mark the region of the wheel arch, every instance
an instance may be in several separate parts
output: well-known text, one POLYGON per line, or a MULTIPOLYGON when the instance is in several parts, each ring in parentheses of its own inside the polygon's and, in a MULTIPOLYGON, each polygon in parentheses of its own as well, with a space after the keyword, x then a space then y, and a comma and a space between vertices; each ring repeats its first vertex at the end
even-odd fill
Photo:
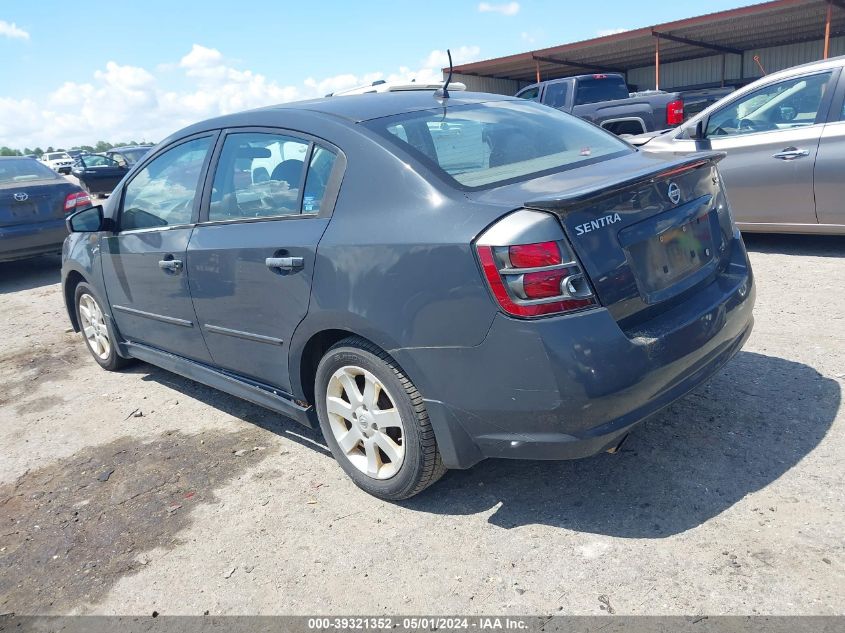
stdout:
POLYGON ((82 282, 89 283, 83 274, 76 270, 70 270, 65 277, 63 289, 63 295, 67 312, 74 332, 79 332, 80 328, 75 307, 75 294, 77 286, 82 282))

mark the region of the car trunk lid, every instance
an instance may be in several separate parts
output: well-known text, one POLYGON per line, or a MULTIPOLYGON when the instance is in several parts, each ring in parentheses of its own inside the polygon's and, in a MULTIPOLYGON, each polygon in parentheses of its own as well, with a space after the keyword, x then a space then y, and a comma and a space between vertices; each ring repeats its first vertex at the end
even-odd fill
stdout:
POLYGON ((51 221, 64 218, 64 203, 67 195, 76 189, 71 183, 57 179, 41 179, 28 181, 11 183, 0 187, 0 226, 11 226, 51 221))
POLYGON ((549 212, 557 216, 601 303, 624 325, 634 325, 673 306, 694 288, 712 279, 727 263, 726 248, 733 232, 728 208, 720 187, 715 166, 724 154, 708 153, 668 161, 638 154, 591 166, 592 175, 578 174, 583 168, 520 184, 505 197, 523 196, 521 207, 549 212))

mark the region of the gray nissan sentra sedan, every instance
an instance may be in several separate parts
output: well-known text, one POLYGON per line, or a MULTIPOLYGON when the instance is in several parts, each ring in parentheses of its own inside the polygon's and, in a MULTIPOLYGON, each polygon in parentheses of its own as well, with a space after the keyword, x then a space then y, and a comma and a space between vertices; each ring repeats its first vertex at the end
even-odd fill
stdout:
POLYGON ((432 484, 449 468, 468 468, 484 458, 571 459, 617 448, 634 425, 702 383, 738 352, 751 331, 754 288, 750 265, 715 166, 722 154, 702 153, 675 160, 641 153, 607 132, 548 107, 500 95, 414 91, 314 100, 225 116, 191 126, 165 140, 131 169, 106 203, 71 215, 63 260, 63 289, 71 321, 102 368, 115 371, 134 358, 149 362, 269 408, 308 425, 319 425, 340 466, 363 490, 385 499, 406 499, 432 484))

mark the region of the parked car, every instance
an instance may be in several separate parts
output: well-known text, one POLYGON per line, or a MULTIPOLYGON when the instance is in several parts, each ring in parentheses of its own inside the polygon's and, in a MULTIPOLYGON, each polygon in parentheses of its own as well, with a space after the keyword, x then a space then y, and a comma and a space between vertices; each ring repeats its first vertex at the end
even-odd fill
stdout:
POLYGON ((536 101, 587 120, 616 134, 637 134, 679 125, 684 121, 684 103, 679 93, 653 91, 631 94, 623 76, 615 73, 574 76, 540 82, 525 87, 515 95, 520 98, 536 101))
POLYGON ((133 168, 106 204, 72 215, 63 258, 62 282, 69 315, 98 364, 113 371, 133 358, 142 359, 320 428, 339 465, 363 489, 386 500, 411 497, 438 479, 446 468, 467 468, 485 458, 574 459, 617 448, 634 425, 699 385, 736 354, 751 331, 754 289, 750 265, 717 176, 717 152, 670 160, 637 151, 613 135, 565 113, 513 97, 462 92, 445 99, 429 90, 313 100, 229 115, 190 126, 165 140, 133 168))
POLYGON ((8 261, 49 253, 59 253, 67 233, 65 222, 68 213, 89 206, 89 198, 82 190, 35 159, 20 157, 0 157, 0 261, 8 261))
POLYGON ((43 154, 40 160, 44 164, 58 173, 63 174, 70 174, 73 164, 73 158, 66 152, 49 152, 43 154))
POLYGON ((713 149, 728 153, 719 169, 729 193, 736 220, 742 231, 765 232, 845 234, 845 207, 843 203, 842 167, 845 156, 845 80, 842 76, 845 57, 803 65, 768 75, 724 98, 678 129, 627 139, 651 153, 671 154, 713 149))
MULTIPOLYGON (((326 97, 337 96, 344 96, 374 93, 392 92, 421 90, 433 91, 441 88, 443 83, 418 83, 413 80, 410 82, 389 82, 385 80, 376 80, 369 84, 364 85, 342 90, 327 94, 326 97)), ((458 82, 450 82, 447 88, 451 91, 462 91, 466 90, 465 84, 458 82)))
POLYGON ((145 155, 151 150, 151 146, 124 146, 105 151, 104 155, 115 161, 121 166, 130 167, 140 160, 145 155))
POLYGON ((110 194, 119 181, 125 176, 128 170, 128 166, 119 164, 116 160, 100 154, 87 154, 79 157, 74 164, 71 174, 77 178, 84 189, 91 195, 102 196, 110 194))

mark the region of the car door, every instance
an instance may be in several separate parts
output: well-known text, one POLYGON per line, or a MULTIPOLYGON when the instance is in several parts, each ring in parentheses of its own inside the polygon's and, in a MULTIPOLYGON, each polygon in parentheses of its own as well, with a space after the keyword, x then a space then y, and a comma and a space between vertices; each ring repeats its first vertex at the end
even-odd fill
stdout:
POLYGON ((719 165, 736 221, 742 223, 780 223, 815 224, 816 218, 813 184, 813 169, 830 100, 833 72, 828 70, 777 81, 737 98, 709 116, 706 127, 706 137, 712 149, 726 152, 727 156, 719 165))
POLYGON ((159 153, 149 161, 122 187, 117 233, 102 240, 101 247, 104 280, 115 323, 123 338, 203 362, 211 360, 195 315, 188 285, 186 251, 200 203, 200 188, 217 133, 202 135, 170 147, 159 153))
POLYGON ((326 143, 292 133, 270 129, 252 129, 227 132, 219 150, 214 171, 209 174, 200 222, 195 228, 188 246, 188 271, 195 310, 214 363, 224 369, 289 392, 288 347, 293 331, 307 312, 317 245, 328 223, 337 194, 345 162, 340 151, 326 143))
POLYGON ((822 132, 814 172, 814 182, 817 220, 821 224, 845 225, 845 202, 842 197, 845 190, 842 176, 845 163, 845 102, 845 76, 840 75, 839 86, 831 108, 829 119, 822 132))

